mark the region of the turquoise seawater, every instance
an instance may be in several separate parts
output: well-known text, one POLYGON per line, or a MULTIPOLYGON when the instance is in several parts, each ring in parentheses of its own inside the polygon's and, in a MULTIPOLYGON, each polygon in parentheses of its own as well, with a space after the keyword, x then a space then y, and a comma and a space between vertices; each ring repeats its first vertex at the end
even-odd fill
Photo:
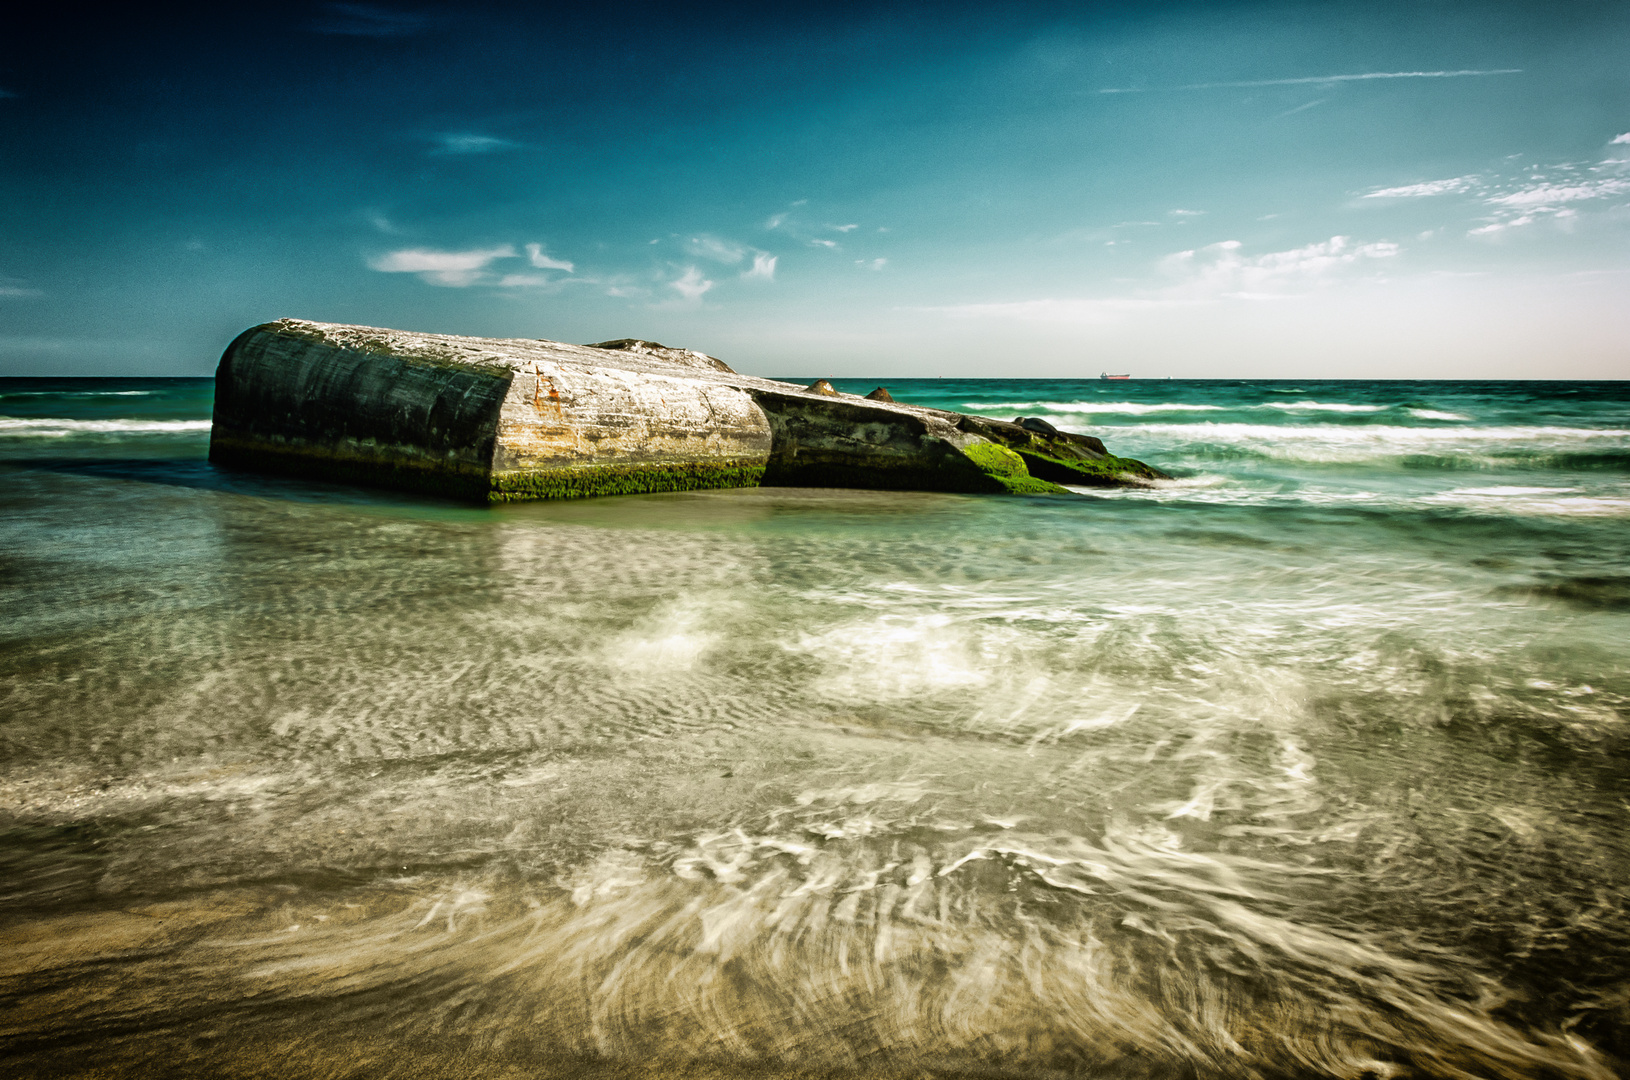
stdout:
POLYGON ((0 394, 0 1065, 20 1075, 100 1068, 111 1074, 423 1075, 623 1066, 743 1077, 798 1071, 1112 1077, 1614 1077, 1630 1067, 1630 393, 1624 383, 836 380, 839 389, 998 417, 1039 416, 1172 474, 1152 488, 1024 498, 780 488, 483 507, 214 469, 207 462, 210 380, 2 380, 0 394))

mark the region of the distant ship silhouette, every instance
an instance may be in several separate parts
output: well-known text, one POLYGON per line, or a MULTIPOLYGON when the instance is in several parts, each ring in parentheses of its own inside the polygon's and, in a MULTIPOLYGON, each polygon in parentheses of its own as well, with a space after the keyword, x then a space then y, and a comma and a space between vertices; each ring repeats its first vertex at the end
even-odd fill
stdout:
POLYGON ((1122 374, 1114 375, 1104 372, 1100 374, 1100 379, 1105 380, 1126 380, 1132 377, 1128 374, 1122 374))

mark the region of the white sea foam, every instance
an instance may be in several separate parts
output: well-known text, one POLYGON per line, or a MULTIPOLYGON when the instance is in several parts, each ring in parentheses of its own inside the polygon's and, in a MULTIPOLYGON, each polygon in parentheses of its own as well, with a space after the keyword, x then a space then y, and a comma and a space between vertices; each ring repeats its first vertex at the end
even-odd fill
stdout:
POLYGON ((1459 414, 1427 409, 1409 408, 1405 410, 1411 415, 1421 419, 1468 422, 1472 418, 1459 414))
POLYGON ((1321 506, 1368 505, 1404 505, 1408 500, 1367 491, 1300 488, 1288 491, 1275 487, 1268 488, 1242 485, 1226 477, 1203 475, 1171 481, 1155 481, 1147 487, 1115 489, 1093 488, 1064 485, 1074 492, 1099 498, 1144 501, 1164 501, 1230 506, 1293 505, 1321 506))
POLYGON ((1194 412, 1227 411, 1223 406, 1185 403, 1089 402, 1022 401, 1018 402, 965 402, 964 407, 970 409, 1001 410, 1044 410, 1055 413, 1078 414, 1109 414, 1142 415, 1166 412, 1194 412))
POLYGON ((1331 424, 1281 425, 1207 422, 1183 424, 1153 422, 1130 428, 1105 428, 1105 433, 1123 436, 1132 431, 1170 445, 1172 441, 1235 444, 1247 444, 1265 453, 1272 453, 1275 446, 1326 447, 1334 451, 1365 451, 1364 458, 1377 448, 1404 454, 1428 450, 1451 451, 1459 447, 1485 452, 1496 449, 1522 450, 1553 447, 1603 446, 1630 441, 1630 429, 1535 426, 1434 428, 1387 425, 1354 426, 1331 424))
POLYGON ((977 661, 983 645, 950 615, 939 613, 928 615, 888 615, 859 621, 817 634, 802 633, 798 642, 785 644, 786 649, 820 659, 831 671, 819 684, 822 691, 835 699, 865 702, 913 697, 950 688, 975 687, 988 682, 989 674, 977 661))
POLYGON ((212 422, 208 420, 144 420, 123 418, 103 420, 85 420, 61 418, 25 418, 0 416, 0 436, 13 436, 54 438, 88 434, 170 433, 211 430, 212 422))
POLYGON ((719 634, 706 628, 716 621, 719 613, 698 602, 680 601, 664 606, 640 621, 626 633, 607 642, 606 662, 626 675, 640 673, 663 677, 675 671, 688 670, 719 640, 719 634))
MULTIPOLYGON (((1397 407, 1392 405, 1337 403, 1312 401, 1271 402, 1233 406, 1191 403, 1165 402, 1151 403, 1123 402, 1059 401, 1039 400, 1035 401, 965 402, 962 407, 973 410, 1013 411, 1040 410, 1061 415, 1123 415, 1140 416, 1164 413, 1271 410, 1288 413, 1370 414, 1387 412, 1397 407)), ((1404 412, 1421 419, 1466 422, 1472 418, 1459 414, 1420 408, 1406 408, 1404 412)))
POLYGON ((1551 426, 1521 426, 1444 429, 1381 425, 1354 427, 1339 425, 1310 425, 1292 428, 1273 426, 1236 425, 1243 428, 1250 427, 1252 434, 1267 433, 1296 438, 1306 432, 1311 439, 1332 436, 1356 436, 1369 439, 1416 441, 1426 443, 1450 443, 1466 440, 1483 440, 1501 442, 1529 440, 1589 441, 1630 439, 1630 429, 1551 426))
POLYGON ((1426 504, 1463 508, 1478 511, 1537 516, 1617 517, 1630 515, 1630 494, 1582 494, 1575 488, 1538 488, 1507 486, 1482 488, 1460 488, 1423 497, 1419 501, 1426 504))
POLYGON ((1374 405, 1364 405, 1345 403, 1324 403, 1310 400, 1291 402, 1273 402, 1250 406, 1254 409, 1271 409, 1296 412, 1307 411, 1345 413, 1371 413, 1384 411, 1390 406, 1374 405))
POLYGON ((1220 476, 1204 474, 1175 481, 1158 481, 1146 488, 1118 489, 1070 488, 1078 493, 1103 498, 1181 502, 1225 506, 1295 505, 1325 507, 1365 507, 1388 510, 1457 509, 1482 514, 1528 517, 1630 517, 1630 492, 1620 489, 1590 493, 1577 488, 1498 486, 1419 493, 1387 493, 1361 489, 1303 486, 1292 490, 1241 484, 1220 476))

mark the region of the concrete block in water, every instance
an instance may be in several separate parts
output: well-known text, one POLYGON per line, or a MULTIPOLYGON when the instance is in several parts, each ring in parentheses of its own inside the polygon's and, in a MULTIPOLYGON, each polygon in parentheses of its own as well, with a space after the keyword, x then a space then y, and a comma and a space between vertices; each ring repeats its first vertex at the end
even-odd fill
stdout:
POLYGON ((218 370, 210 459, 224 464, 386 485, 485 500, 725 487, 758 484, 770 449, 770 425, 747 392, 712 377, 729 369, 703 354, 626 340, 593 347, 542 341, 480 339, 283 320, 248 330, 228 347, 218 370))
MULTIPOLYGON (((1065 491, 1030 463, 1077 483, 1070 461, 1087 460, 1086 437, 1039 434, 1014 425, 812 388, 741 375, 707 354, 627 338, 583 347, 544 340, 472 338, 285 320, 249 329, 228 347, 218 369, 210 457, 221 464, 419 490, 485 501, 779 484, 977 492, 1041 493, 1065 491)), ((1148 473, 1113 473, 1119 483, 1157 472, 1131 461, 1148 473)))

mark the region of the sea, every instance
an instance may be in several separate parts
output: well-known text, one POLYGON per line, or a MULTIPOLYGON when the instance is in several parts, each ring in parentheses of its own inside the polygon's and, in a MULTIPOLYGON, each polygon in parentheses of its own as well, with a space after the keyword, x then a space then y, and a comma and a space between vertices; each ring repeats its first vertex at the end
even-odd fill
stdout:
POLYGON ((1000 418, 1037 416, 1169 472, 1155 486, 1032 497, 767 488, 476 507, 383 491, 216 469, 206 461, 213 384, 207 379, 0 380, 0 1075, 925 1077, 1610 1078, 1630 1066, 1630 382, 835 380, 839 389, 1000 418))

